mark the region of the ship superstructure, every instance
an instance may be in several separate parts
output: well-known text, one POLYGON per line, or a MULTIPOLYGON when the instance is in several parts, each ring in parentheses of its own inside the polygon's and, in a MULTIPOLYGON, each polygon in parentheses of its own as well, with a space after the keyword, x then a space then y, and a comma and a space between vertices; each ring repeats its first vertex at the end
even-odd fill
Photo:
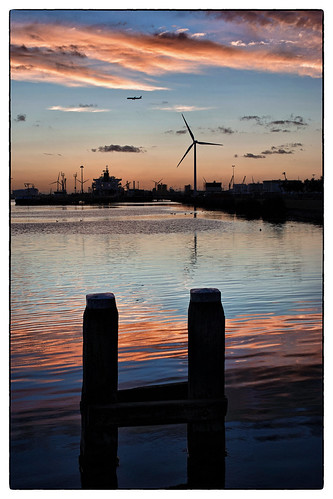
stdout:
POLYGON ((93 193, 100 196, 106 196, 115 194, 120 193, 122 188, 121 185, 121 179, 114 177, 109 174, 108 165, 106 167, 103 171, 103 175, 96 179, 93 179, 92 188, 93 193))

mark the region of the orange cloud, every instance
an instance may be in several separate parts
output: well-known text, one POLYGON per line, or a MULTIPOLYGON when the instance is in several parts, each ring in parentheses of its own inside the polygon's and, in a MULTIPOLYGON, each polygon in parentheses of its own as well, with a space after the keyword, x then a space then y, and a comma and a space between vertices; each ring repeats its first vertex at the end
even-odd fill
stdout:
POLYGON ((310 38, 298 37, 297 43, 284 43, 282 50, 278 45, 262 43, 225 45, 200 38, 188 36, 185 32, 150 35, 130 32, 113 31, 96 27, 74 27, 65 25, 39 24, 27 25, 14 23, 11 29, 11 75, 14 80, 42 81, 57 83, 69 86, 87 86, 91 85, 111 88, 134 89, 148 91, 167 89, 158 85, 151 77, 171 72, 190 73, 199 73, 209 66, 262 71, 294 73, 314 77, 320 77, 322 70, 321 52, 316 42, 312 47, 310 38))
POLYGON ((75 51, 64 52, 55 46, 51 48, 52 44, 50 42, 46 48, 44 44, 41 48, 26 44, 12 46, 11 51, 11 72, 12 78, 16 80, 41 81, 61 84, 67 86, 87 86, 91 85, 107 88, 137 89, 148 91, 156 90, 163 88, 148 83, 142 82, 114 74, 102 69, 91 68, 87 65, 93 62, 86 58, 82 63, 75 51))

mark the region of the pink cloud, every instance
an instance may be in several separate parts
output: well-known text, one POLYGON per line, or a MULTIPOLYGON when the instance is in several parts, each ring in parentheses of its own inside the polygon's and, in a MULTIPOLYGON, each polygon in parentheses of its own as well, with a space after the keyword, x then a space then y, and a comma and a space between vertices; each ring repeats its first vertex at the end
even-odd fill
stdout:
MULTIPOLYGON (((297 43, 289 43, 271 45, 266 43, 244 43, 240 41, 231 46, 187 35, 185 31, 152 35, 122 31, 113 31, 96 27, 74 27, 65 25, 36 23, 32 25, 22 24, 13 24, 11 28, 11 75, 13 79, 20 80, 53 82, 69 86, 84 86, 93 85, 108 88, 134 89, 150 91, 167 88, 155 82, 154 77, 168 73, 199 73, 209 66, 262 71, 292 73, 320 78, 322 70, 321 53, 318 34, 313 35, 313 42, 298 30, 297 43)), ((303 20, 303 25, 308 29, 310 22, 306 22, 301 15, 284 16, 280 13, 269 14, 277 26, 296 26, 303 20)), ((248 11, 241 15, 253 24, 266 26, 269 16, 254 16, 248 11)), ((232 14, 226 16, 231 20, 232 14)), ((318 26, 319 20, 314 16, 318 26)), ((239 13, 237 19, 241 18, 239 13)))

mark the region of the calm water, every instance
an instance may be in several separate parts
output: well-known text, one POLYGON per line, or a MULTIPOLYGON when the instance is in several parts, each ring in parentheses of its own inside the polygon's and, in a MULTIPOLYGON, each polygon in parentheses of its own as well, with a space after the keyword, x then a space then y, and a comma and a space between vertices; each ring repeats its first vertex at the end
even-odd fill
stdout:
MULTIPOLYGON (((110 207, 12 207, 11 274, 11 488, 65 489, 81 487, 78 463, 80 432, 79 406, 82 377, 82 320, 86 293, 111 292, 115 293, 119 316, 119 387, 123 388, 183 380, 187 379, 187 312, 190 288, 215 287, 220 289, 226 318, 226 392, 229 402, 226 424, 226 489, 322 488, 322 227, 294 222, 274 224, 260 220, 250 221, 222 213, 203 211, 175 204, 156 204, 135 206, 117 205, 110 207)), ((186 483, 187 458, 186 449, 186 425, 129 428, 119 429, 119 488, 164 488, 186 483)))

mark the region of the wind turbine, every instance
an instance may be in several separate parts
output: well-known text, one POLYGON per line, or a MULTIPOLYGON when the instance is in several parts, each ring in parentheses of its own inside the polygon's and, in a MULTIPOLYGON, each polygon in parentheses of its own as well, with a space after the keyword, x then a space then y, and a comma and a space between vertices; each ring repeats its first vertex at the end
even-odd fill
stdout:
POLYGON ((157 190, 157 186, 160 184, 163 179, 158 180, 160 181, 151 180, 154 182, 155 186, 155 190, 157 190))
POLYGON ((185 124, 191 137, 193 142, 192 143, 188 148, 187 150, 179 162, 177 166, 177 168, 191 149, 194 145, 194 189, 193 194, 196 195, 197 188, 197 184, 196 163, 196 146, 197 144, 204 145, 214 145, 223 146, 223 144, 212 143, 208 142, 197 141, 194 136, 190 128, 185 119, 184 115, 182 114, 185 124))
POLYGON ((60 173, 61 172, 59 172, 57 180, 51 183, 50 184, 50 185, 55 184, 57 184, 57 192, 59 192, 59 187, 61 184, 60 180, 59 182, 60 173))
POLYGON ((83 170, 84 166, 82 165, 80 166, 81 172, 81 180, 78 179, 78 181, 81 185, 81 193, 82 195, 84 191, 83 187, 85 182, 86 183, 89 179, 85 180, 83 180, 83 170))

